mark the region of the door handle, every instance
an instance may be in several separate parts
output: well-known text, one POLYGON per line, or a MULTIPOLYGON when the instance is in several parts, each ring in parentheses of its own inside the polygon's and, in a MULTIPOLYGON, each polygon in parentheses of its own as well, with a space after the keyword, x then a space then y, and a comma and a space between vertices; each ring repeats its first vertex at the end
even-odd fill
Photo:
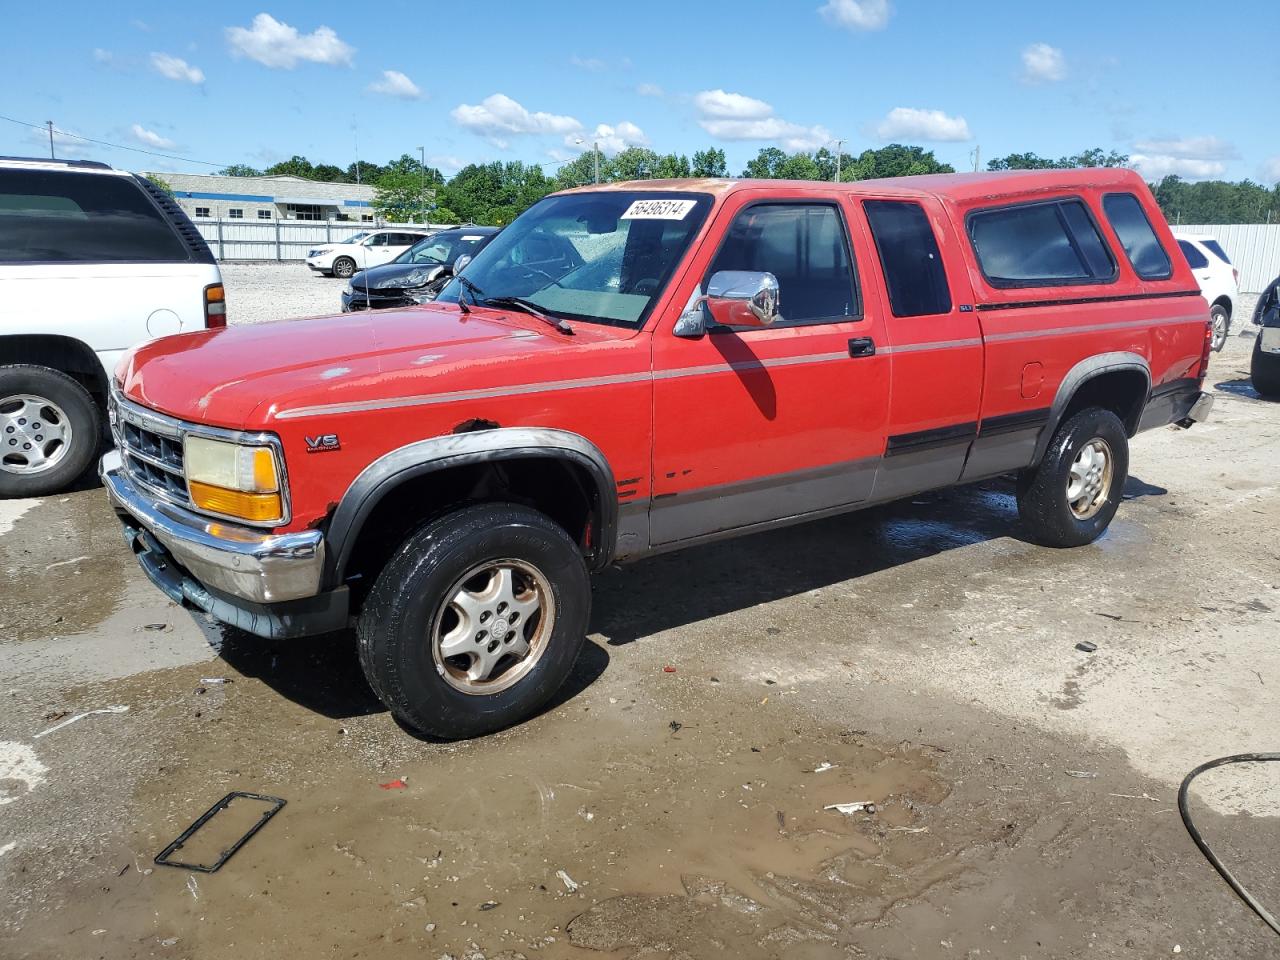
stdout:
POLYGON ((848 342, 849 355, 854 358, 874 356, 876 350, 874 340, 870 337, 851 338, 848 342))

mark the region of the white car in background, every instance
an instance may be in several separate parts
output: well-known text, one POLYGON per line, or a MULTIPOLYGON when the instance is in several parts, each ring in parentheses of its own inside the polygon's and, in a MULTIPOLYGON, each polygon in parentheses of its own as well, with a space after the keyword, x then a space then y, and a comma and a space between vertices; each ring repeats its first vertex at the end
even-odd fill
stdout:
POLYGON ((1174 235, 1196 278, 1202 293, 1209 305, 1213 324, 1212 350, 1218 351, 1222 349, 1228 336, 1234 309, 1239 299, 1238 282, 1238 272, 1217 240, 1209 236, 1186 234, 1175 231, 1174 235))
POLYGON ((390 262, 414 244, 429 235, 428 231, 415 232, 395 229, 360 232, 343 242, 327 244, 309 251, 306 260, 307 265, 312 271, 345 279, 349 278, 358 271, 390 262))
MULTIPOLYGON (((94 461, 104 434, 112 376, 122 354, 139 343, 171 334, 226 326, 226 302, 219 267, 201 235, 168 193, 143 177, 93 161, 2 158, 0 162, 0 498, 44 496, 74 483, 94 461)), ((157 451, 155 473, 160 478, 174 476, 157 451)))

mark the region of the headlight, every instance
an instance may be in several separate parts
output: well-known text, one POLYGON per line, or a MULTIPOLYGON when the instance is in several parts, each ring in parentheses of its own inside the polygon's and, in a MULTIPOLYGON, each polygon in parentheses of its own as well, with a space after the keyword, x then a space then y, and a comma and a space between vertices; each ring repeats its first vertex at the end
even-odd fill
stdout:
POLYGON ((353 283, 350 281, 348 281, 345 287, 345 293, 349 296, 353 295, 353 283))
POLYGON ((331 248, 319 248, 311 251, 310 254, 312 257, 324 255, 332 252, 331 248))
POLYGON ((247 445, 189 435, 185 440, 185 468, 192 504, 198 509, 217 514, 262 523, 282 520, 284 515, 279 470, 274 449, 268 446, 247 445))
POLYGON ((375 284, 375 289, 408 288, 423 286, 431 281, 438 272, 438 268, 415 270, 407 275, 388 278, 375 284))

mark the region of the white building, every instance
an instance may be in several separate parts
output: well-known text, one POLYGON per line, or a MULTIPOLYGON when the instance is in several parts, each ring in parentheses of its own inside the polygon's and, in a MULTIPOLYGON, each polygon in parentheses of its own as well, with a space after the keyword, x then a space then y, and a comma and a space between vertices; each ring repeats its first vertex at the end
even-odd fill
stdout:
POLYGON ((290 175, 247 177, 170 173, 149 174, 169 184, 178 203, 193 220, 213 219, 257 221, 287 220, 372 222, 374 218, 372 207, 374 188, 368 185, 320 182, 290 175))

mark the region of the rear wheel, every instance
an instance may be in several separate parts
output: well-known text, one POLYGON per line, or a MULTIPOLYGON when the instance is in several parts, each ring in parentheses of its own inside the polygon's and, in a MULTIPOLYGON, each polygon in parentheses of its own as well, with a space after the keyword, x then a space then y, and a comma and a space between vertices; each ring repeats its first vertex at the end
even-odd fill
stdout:
POLYGON ((1230 315, 1226 307, 1221 304, 1214 304, 1210 310, 1212 328, 1211 341, 1211 347, 1213 351, 1220 352, 1224 347, 1229 331, 1230 315))
POLYGON ((338 278, 344 279, 348 279, 355 273, 356 267, 355 261, 348 256, 339 257, 333 262, 332 269, 333 275, 338 278))
POLYGON ((0 497, 30 497, 47 495, 61 490, 80 476, 90 464, 98 449, 102 430, 102 419, 98 407, 84 387, 67 375, 51 368, 32 365, 0 366, 0 497))
POLYGON ((1269 399, 1280 399, 1280 354, 1273 354, 1263 351, 1261 347, 1262 332, 1255 341, 1251 363, 1251 379, 1256 392, 1269 399))
POLYGON ((548 701, 569 675, 584 639, 590 604, 589 580, 581 552, 561 527, 539 512, 513 504, 487 504, 465 508, 433 521, 408 538, 380 574, 360 613, 357 628, 361 665, 373 689, 396 717, 408 727, 442 739, 467 738, 491 732, 528 718, 548 701))
POLYGON ((1035 541, 1046 546, 1063 547, 1084 545, 1097 539, 1108 527, 1118 507, 1127 476, 1128 458, 1127 435, 1121 422, 1112 412, 1099 408, 1088 408, 1074 415, 1056 431, 1040 464, 1019 477, 1018 504, 1020 516, 1035 541))

